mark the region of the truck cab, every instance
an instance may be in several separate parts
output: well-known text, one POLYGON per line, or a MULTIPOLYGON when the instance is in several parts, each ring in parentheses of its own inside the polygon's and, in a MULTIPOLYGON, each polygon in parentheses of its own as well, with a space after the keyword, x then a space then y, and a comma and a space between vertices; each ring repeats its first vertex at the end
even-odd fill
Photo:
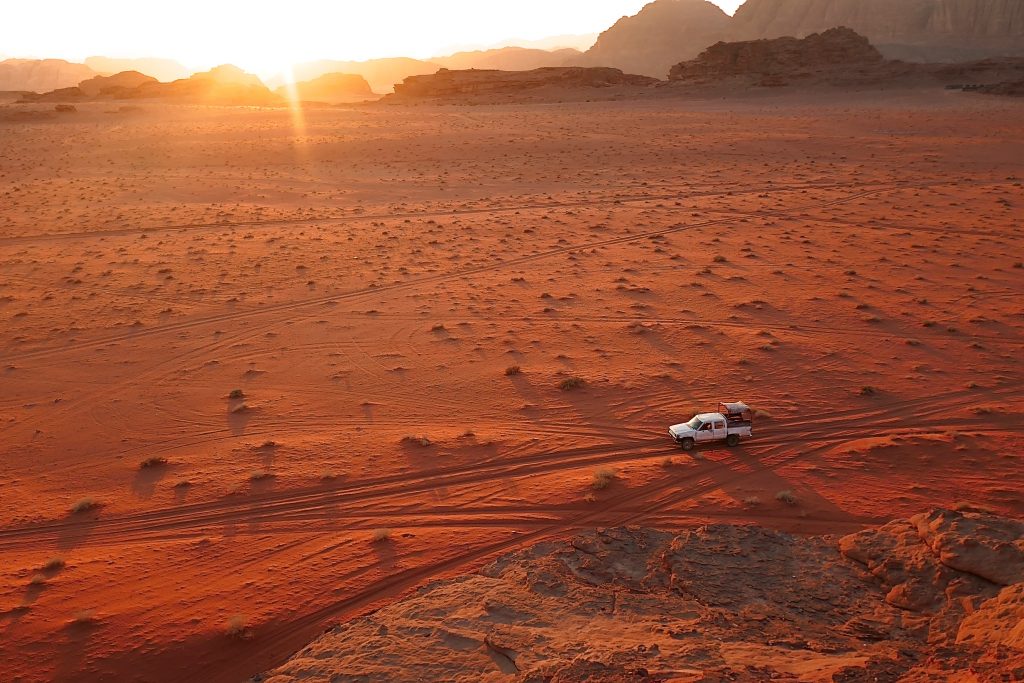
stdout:
POLYGON ((718 412, 701 413, 696 415, 687 422, 671 426, 668 431, 672 439, 685 450, 690 450, 700 444, 723 441, 729 446, 737 446, 741 439, 752 436, 752 412, 748 406, 740 401, 730 403, 720 403, 718 412))

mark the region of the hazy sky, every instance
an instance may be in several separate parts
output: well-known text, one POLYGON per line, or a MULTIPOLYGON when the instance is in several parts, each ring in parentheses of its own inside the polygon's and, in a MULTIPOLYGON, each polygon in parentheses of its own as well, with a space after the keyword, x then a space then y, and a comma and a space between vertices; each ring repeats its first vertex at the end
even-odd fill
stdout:
MULTIPOLYGON (((537 39, 555 35, 595 33, 605 29, 622 15, 637 13, 647 0, 338 0, 27 0, 12 2, 3 1, 0 28, 0 51, 4 56, 55 57, 76 60, 92 55, 124 57, 153 56, 175 58, 190 67, 206 67, 228 62, 265 74, 279 71, 293 63, 322 58, 357 59, 390 56, 430 57, 459 49, 489 46, 512 39, 537 39)), ((714 0, 730 14, 742 0, 714 0)))

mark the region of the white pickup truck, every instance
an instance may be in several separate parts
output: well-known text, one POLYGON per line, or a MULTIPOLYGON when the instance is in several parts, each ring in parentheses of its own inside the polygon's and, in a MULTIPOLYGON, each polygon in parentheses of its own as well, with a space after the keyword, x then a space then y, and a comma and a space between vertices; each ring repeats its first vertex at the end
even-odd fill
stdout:
POLYGON ((698 414, 687 422, 671 426, 668 431, 673 440, 685 450, 690 450, 700 444, 723 441, 729 446, 736 446, 741 439, 752 436, 752 411, 747 405, 741 402, 719 404, 719 412, 698 414))

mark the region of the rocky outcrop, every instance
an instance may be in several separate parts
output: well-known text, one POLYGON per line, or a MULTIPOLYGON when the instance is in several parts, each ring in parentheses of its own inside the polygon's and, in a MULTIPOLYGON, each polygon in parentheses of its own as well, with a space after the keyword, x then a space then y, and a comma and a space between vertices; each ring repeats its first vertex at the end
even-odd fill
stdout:
POLYGON ((1024 58, 1010 58, 953 64, 918 64, 886 59, 864 37, 844 26, 800 39, 790 37, 729 43, 721 42, 711 46, 695 59, 675 65, 670 72, 670 80, 676 84, 704 88, 715 86, 726 92, 752 86, 777 87, 794 85, 803 87, 832 86, 867 88, 964 86, 968 89, 1004 94, 999 84, 1010 84, 1024 77, 1024 58))
POLYGON ((548 67, 526 71, 468 70, 455 71, 441 68, 436 74, 410 77, 395 86, 395 93, 388 98, 392 101, 433 98, 462 98, 545 90, 556 92, 586 88, 590 89, 617 86, 647 87, 659 81, 650 77, 627 74, 613 68, 548 67))
POLYGON ((501 557, 475 574, 429 584, 407 598, 326 633, 278 669, 258 678, 271 683, 292 683, 300 680, 477 681, 535 683, 558 681, 707 681, 828 680, 846 683, 873 681, 1020 680, 1024 672, 1024 583, 1016 582, 1021 550, 1021 522, 982 512, 936 510, 839 539, 799 537, 755 527, 711 525, 676 533, 632 528, 597 530, 563 542, 547 542, 501 557))
POLYGON ((78 89, 87 97, 97 97, 106 95, 115 96, 127 90, 133 89, 149 83, 156 83, 158 79, 136 71, 125 71, 109 76, 99 76, 83 81, 78 85, 78 89))
POLYGON ((802 37, 838 26, 847 26, 868 38, 887 58, 917 61, 965 61, 994 56, 1024 55, 1024 4, 1018 0, 748 0, 734 13, 729 40, 746 40, 787 36, 802 37))
POLYGON ((23 59, 8 59, 0 62, 0 91, 20 91, 45 92, 68 87, 73 87, 83 80, 97 75, 95 71, 83 64, 78 64, 56 59, 33 60, 23 59))
POLYGON ((131 71, 139 72, 160 81, 168 82, 179 79, 187 78, 191 72, 184 66, 175 60, 158 58, 112 58, 100 56, 87 57, 84 63, 100 75, 111 75, 131 71))
POLYGON ((300 82, 291 87, 285 86, 275 89, 278 95, 287 98, 295 97, 301 101, 311 102, 338 103, 362 101, 375 96, 365 78, 359 75, 334 73, 324 75, 312 80, 300 82))
POLYGON ((130 71, 108 76, 98 76, 82 81, 78 86, 58 89, 42 94, 29 93, 24 95, 21 102, 63 102, 129 98, 141 86, 153 83, 157 83, 156 79, 134 71, 130 71))
POLYGON ((672 65, 695 56, 708 46, 725 38, 730 25, 730 18, 716 5, 705 0, 655 0, 635 15, 621 18, 612 27, 600 34, 595 44, 576 63, 587 66, 604 66, 617 68, 627 73, 634 73, 664 79, 672 65))
POLYGON ((720 42, 709 47, 695 59, 672 66, 669 79, 679 81, 710 81, 739 76, 783 76, 790 78, 831 70, 846 70, 865 66, 872 68, 882 65, 884 58, 864 37, 847 28, 840 27, 799 39, 791 37, 730 43, 720 42))

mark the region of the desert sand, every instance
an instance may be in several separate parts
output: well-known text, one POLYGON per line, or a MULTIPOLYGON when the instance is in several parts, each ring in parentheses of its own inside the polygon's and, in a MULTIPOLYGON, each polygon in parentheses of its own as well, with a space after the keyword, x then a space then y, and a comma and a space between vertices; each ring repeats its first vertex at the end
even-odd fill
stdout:
POLYGON ((506 552, 598 527, 684 528, 707 522, 750 524, 798 535, 845 534, 963 500, 1012 517, 1024 515, 1022 348, 1024 344, 1024 102, 933 89, 898 93, 774 93, 729 100, 681 99, 478 107, 381 105, 309 110, 83 103, 74 114, 0 112, 0 678, 6 681, 237 681, 280 665, 325 629, 395 601, 430 581, 474 571, 506 552), (743 399, 759 410, 753 439, 736 448, 681 453, 665 428, 723 400, 743 399))

